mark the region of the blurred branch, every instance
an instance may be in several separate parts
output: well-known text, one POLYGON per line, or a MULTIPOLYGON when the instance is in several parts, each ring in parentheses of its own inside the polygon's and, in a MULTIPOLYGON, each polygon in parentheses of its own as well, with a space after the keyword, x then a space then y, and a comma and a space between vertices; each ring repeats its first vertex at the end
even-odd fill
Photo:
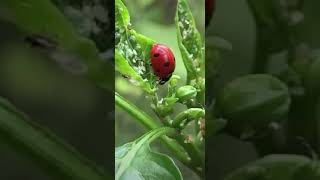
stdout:
POLYGON ((114 69, 111 61, 108 61, 100 56, 99 51, 94 43, 89 39, 83 37, 78 34, 72 25, 50 0, 45 0, 40 1, 34 0, 4 0, 0 2, 0 7, 7 12, 3 18, 7 21, 15 25, 27 35, 24 38, 25 42, 29 44, 31 47, 46 51, 51 55, 51 57, 61 64, 68 64, 68 61, 73 61, 79 63, 83 63, 86 67, 85 71, 89 78, 105 89, 109 90, 113 90, 114 83, 113 82, 113 77, 114 69))
POLYGON ((82 180, 101 180, 112 179, 112 177, 108 175, 101 169, 78 153, 75 149, 47 130, 41 127, 33 121, 30 121, 25 115, 20 112, 12 105, 4 99, 0 98, 0 140, 6 143, 15 150, 23 154, 35 162, 36 164, 45 169, 55 177, 59 179, 82 180))

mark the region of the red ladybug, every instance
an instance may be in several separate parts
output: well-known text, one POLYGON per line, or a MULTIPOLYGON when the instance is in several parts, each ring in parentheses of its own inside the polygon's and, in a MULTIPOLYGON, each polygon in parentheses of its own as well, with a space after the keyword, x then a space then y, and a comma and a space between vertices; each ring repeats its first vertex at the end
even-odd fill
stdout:
POLYGON ((156 76, 158 76, 160 81, 159 84, 165 84, 171 77, 175 69, 175 58, 173 52, 167 46, 160 44, 154 44, 151 50, 151 65, 154 72, 156 76))

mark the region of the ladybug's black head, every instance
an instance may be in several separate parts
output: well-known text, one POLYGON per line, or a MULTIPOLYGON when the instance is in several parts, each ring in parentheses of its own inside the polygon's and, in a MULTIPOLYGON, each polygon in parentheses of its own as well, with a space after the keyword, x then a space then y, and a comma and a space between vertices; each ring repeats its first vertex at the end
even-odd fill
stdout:
POLYGON ((167 77, 163 78, 161 78, 159 84, 162 85, 164 84, 171 78, 172 74, 168 75, 167 77))

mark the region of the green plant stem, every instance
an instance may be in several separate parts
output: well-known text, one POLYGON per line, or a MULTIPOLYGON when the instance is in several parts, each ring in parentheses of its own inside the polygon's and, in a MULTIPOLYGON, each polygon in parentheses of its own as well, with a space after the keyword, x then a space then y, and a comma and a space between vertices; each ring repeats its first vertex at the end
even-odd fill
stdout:
MULTIPOLYGON (((203 171, 204 163, 203 165, 204 159, 201 155, 201 154, 194 144, 190 143, 185 143, 185 137, 181 135, 177 135, 176 138, 177 139, 179 143, 173 139, 168 137, 169 136, 164 136, 161 138, 163 141, 177 158, 177 159, 195 172, 201 177, 204 175, 203 171)), ((115 101, 116 105, 127 112, 136 120, 140 123, 143 124, 146 129, 150 130, 159 128, 161 125, 155 122, 151 117, 134 105, 124 98, 122 97, 117 93, 115 95, 115 101)))
MULTIPOLYGON (((200 119, 198 118, 203 118, 205 115, 205 111, 203 109, 197 108, 191 108, 178 114, 172 122, 172 126, 179 129, 183 129, 191 120, 200 119), (197 112, 197 116, 193 116, 190 118, 192 111, 193 111, 197 112)), ((196 122, 198 122, 197 120, 196 122)), ((197 127, 197 124, 196 125, 197 127)))
POLYGON ((15 107, 5 100, 0 97, 0 135, 1 141, 7 144, 13 149, 31 159, 34 163, 48 172, 56 179, 83 180, 101 180, 112 179, 111 175, 106 174, 104 170, 98 168, 95 164, 88 160, 80 154, 72 147, 50 132, 29 119, 22 113, 15 109, 15 107))
POLYGON ((141 124, 147 129, 149 130, 156 129, 160 127, 160 126, 161 125, 156 122, 148 115, 134 105, 129 102, 124 98, 117 93, 115 93, 115 101, 116 105, 124 110, 136 119, 141 124))
POLYGON ((182 134, 178 135, 180 136, 177 136, 177 140, 189 154, 192 161, 191 162, 189 165, 189 167, 191 166, 193 170, 197 173, 198 176, 203 178, 204 174, 204 169, 203 169, 205 166, 204 161, 204 157, 196 146, 193 140, 189 141, 187 137, 182 134))
MULTIPOLYGON (((161 127, 161 125, 160 124, 155 122, 151 117, 134 105, 126 100, 126 99, 122 97, 117 93, 115 95, 115 101, 116 105, 128 113, 148 130, 152 130, 161 127)), ((179 144, 170 138, 166 136, 163 136, 162 139, 167 146, 182 163, 186 164, 186 165, 190 163, 190 159, 185 152, 182 151, 183 149, 179 144)))

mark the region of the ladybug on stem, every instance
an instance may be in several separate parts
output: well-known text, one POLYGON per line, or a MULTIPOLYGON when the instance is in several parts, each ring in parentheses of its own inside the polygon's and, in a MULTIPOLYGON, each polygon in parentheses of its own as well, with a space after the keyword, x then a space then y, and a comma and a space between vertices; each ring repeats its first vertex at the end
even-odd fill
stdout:
POLYGON ((150 54, 151 60, 151 65, 155 75, 159 78, 160 82, 158 83, 162 85, 164 84, 170 79, 175 69, 175 58, 173 52, 166 46, 162 44, 154 44, 151 50, 151 56, 150 54))

